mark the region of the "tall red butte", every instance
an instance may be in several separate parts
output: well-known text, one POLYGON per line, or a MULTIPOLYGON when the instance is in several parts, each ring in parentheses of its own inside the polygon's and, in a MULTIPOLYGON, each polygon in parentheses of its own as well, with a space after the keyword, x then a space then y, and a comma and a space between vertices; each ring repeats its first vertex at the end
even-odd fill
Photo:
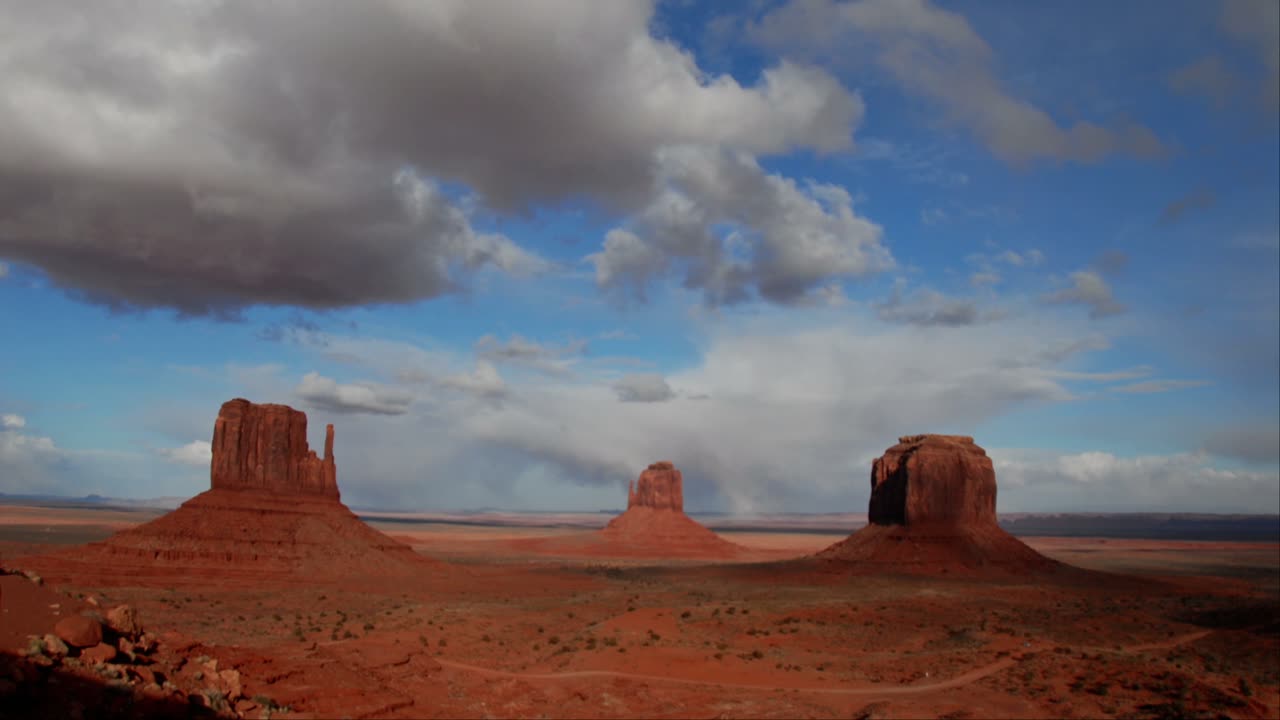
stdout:
POLYGON ((198 576, 245 572, 256 575, 266 572, 282 577, 349 576, 408 573, 432 563, 408 547, 369 527, 340 502, 333 451, 334 427, 328 425, 323 459, 307 446, 307 415, 290 407, 235 399, 222 405, 212 434, 211 489, 192 498, 172 512, 66 555, 59 560, 110 567, 115 575, 156 573, 198 576))
POLYGON ((924 573, 989 570, 1020 573, 1053 569, 1057 563, 1039 554, 1000 528, 996 518, 996 479, 992 461, 972 437, 928 434, 903 437, 872 464, 868 525, 819 553, 816 557, 871 570, 887 572, 924 573))
POLYGON ((616 548, 619 554, 682 558, 727 558, 738 554, 745 549, 728 541, 686 515, 683 509, 683 476, 669 460, 650 464, 629 487, 627 510, 610 521, 600 532, 601 538, 616 548))

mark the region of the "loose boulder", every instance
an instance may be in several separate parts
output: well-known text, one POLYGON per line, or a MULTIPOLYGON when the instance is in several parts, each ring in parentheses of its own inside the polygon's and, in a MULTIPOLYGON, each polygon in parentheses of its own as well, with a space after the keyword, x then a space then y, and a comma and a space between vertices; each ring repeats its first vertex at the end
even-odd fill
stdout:
POLYGON ((129 605, 120 605, 110 609, 106 615, 106 625, 117 634, 126 638, 133 639, 139 637, 143 631, 143 627, 137 611, 129 605))
POLYGON ((88 648, 101 643, 103 638, 102 625, 95 619, 80 615, 63 618, 55 626, 55 634, 69 646, 79 648, 88 648))

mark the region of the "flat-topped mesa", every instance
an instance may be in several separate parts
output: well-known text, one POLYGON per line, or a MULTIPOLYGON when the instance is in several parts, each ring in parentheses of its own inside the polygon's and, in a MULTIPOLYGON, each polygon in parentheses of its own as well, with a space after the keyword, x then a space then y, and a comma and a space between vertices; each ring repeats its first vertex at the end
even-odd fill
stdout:
POLYGON ((661 461, 650 464, 640 475, 638 480, 629 484, 628 509, 635 507, 644 507, 662 510, 672 510, 683 513, 683 486, 681 472, 669 461, 661 461))
POLYGON ((212 444, 211 487, 215 490, 264 490, 281 494, 298 494, 339 498, 333 452, 334 430, 332 425, 327 425, 324 458, 320 458, 308 447, 306 414, 284 405, 258 404, 237 398, 223 404, 216 421, 212 444))
POLYGON ((992 462, 983 449, 969 436, 925 434, 900 437, 898 443, 873 462, 871 473, 872 492, 869 507, 869 523, 880 525, 975 527, 996 525, 996 480, 992 462))

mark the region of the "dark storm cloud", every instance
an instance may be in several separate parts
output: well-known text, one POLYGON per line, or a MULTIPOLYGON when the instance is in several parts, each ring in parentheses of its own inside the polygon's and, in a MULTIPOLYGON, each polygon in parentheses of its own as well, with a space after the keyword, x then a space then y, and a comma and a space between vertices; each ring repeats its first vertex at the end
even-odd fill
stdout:
POLYGON ((148 5, 142 14, 132 2, 108 1, 79 4, 0 2, 0 192, 0 256, 39 266, 60 286, 112 307, 170 307, 187 314, 232 314, 249 304, 325 307, 415 301, 456 290, 468 272, 489 266, 513 273, 534 271, 544 264, 503 236, 475 231, 459 197, 473 191, 485 205, 505 212, 581 195, 622 211, 645 205, 652 190, 658 149, 672 144, 719 144, 755 154, 846 148, 862 105, 827 74, 783 63, 763 71, 756 86, 742 87, 730 77, 707 78, 679 48, 649 35, 650 3, 370 2, 177 3, 148 5))

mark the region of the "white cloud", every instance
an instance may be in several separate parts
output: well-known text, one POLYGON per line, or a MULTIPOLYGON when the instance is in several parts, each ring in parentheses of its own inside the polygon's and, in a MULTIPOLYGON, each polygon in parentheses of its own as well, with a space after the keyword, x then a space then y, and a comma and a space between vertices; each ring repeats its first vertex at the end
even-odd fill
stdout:
POLYGON ((970 284, 975 287, 991 286, 1000 283, 1002 279, 999 273, 993 272, 977 272, 970 275, 970 284))
POLYGON ((1007 250, 997 256, 996 260, 1000 261, 1015 267, 1021 267, 1025 265, 1037 265, 1043 262, 1043 254, 1039 251, 1033 249, 1024 254, 1021 254, 1012 250, 1007 250))
POLYGON ((1161 393, 1181 389, 1199 387, 1211 384, 1207 381, 1195 380, 1152 380, 1108 388, 1112 392, 1131 394, 1144 394, 1161 393))
POLYGON ((1056 370, 1047 372, 1048 376, 1059 379, 1101 382, 1110 382, 1148 377, 1154 370, 1149 366, 1139 366, 1132 368, 1112 371, 1092 372, 1056 370))
MULTIPOLYGON (((882 452, 899 435, 921 431, 975 432, 984 422, 1022 407, 1073 400, 1077 396, 1051 372, 1061 363, 1103 346, 1101 340, 1069 325, 1014 319, 999 326, 908 328, 881 325, 866 308, 815 309, 804 317, 782 310, 725 316, 705 326, 699 357, 684 369, 666 371, 661 379, 675 396, 663 402, 620 402, 616 384, 628 367, 623 362, 569 375, 520 374, 502 378, 484 358, 444 357, 395 341, 328 335, 323 345, 305 346, 319 355, 340 347, 366 370, 391 373, 417 353, 434 361, 404 415, 350 414, 337 419, 339 457, 358 458, 358 483, 343 485, 344 496, 357 505, 425 507, 505 507, 591 509, 615 506, 638 471, 656 459, 673 459, 685 472, 689 506, 696 509, 793 510, 866 506, 864 457, 882 452)), ((256 401, 273 399, 283 375, 240 371, 238 376, 255 384, 227 388, 256 401)), ((340 483, 354 467, 340 464, 340 483)))
MULTIPOLYGON (((691 369, 669 374, 670 383, 682 388, 681 396, 662 403, 618 403, 615 389, 581 381, 513 387, 501 411, 467 414, 453 432, 492 450, 500 448, 562 468, 566 476, 620 484, 653 459, 671 458, 684 470, 693 506, 713 507, 723 502, 736 511, 820 506, 827 501, 855 508, 865 503, 863 456, 883 451, 897 436, 918 431, 966 431, 1022 405, 1068 401, 1074 394, 1050 376, 1039 352, 1049 341, 1044 329, 1028 325, 1014 330, 985 327, 919 332, 913 330, 859 331, 863 321, 850 318, 836 325, 818 328, 748 327, 715 331, 700 362, 691 369)), ((1063 360, 1074 352, 1064 350, 1057 355, 1063 360)))
POLYGON ((500 374, 493 364, 482 359, 477 361, 473 372, 451 375, 442 380, 445 386, 453 389, 483 397, 494 399, 499 398, 506 394, 507 388, 500 374))
POLYGON ((1194 453, 1121 457, 1105 452, 1089 452, 1066 454, 1040 450, 987 448, 994 461, 999 486, 1001 511, 1040 511, 1050 508, 1066 511, 1099 511, 1230 512, 1255 513, 1280 506, 1280 474, 1276 471, 1237 470, 1215 467, 1206 455, 1194 453))
POLYGON ((195 467, 209 467, 212 457, 212 447, 210 441, 196 440, 176 448, 161 448, 156 450, 157 454, 170 461, 195 467))
POLYGON ((620 401, 625 402, 645 402, 650 403, 663 402, 674 399, 676 395, 662 375, 647 373, 628 374, 615 382, 613 387, 620 401))
POLYGON ((1115 300, 1111 288, 1097 271, 1083 270, 1070 274, 1070 286, 1042 296, 1044 302, 1052 304, 1077 304, 1089 307, 1091 319, 1099 319, 1124 313, 1126 308, 1115 300))
POLYGON ((295 391, 297 396, 312 407, 335 413, 370 413, 388 415, 400 415, 406 413, 413 400, 413 395, 403 389, 366 382, 351 384, 340 384, 333 379, 322 376, 315 372, 305 374, 295 391))
POLYGON ((4 414, 0 416, 0 428, 5 430, 18 429, 25 427, 26 421, 23 416, 15 414, 4 414))
MULTIPOLYGON (((1108 343, 1082 319, 1013 316, 999 325, 911 328, 881 325, 870 308, 816 309, 804 317, 779 310, 723 317, 705 327, 696 360, 656 378, 676 395, 661 402, 619 402, 618 373, 520 374, 504 379, 492 363, 479 357, 441 355, 400 341, 326 335, 324 344, 303 346, 318 355, 339 348, 367 371, 393 373, 411 359, 426 371, 401 414, 351 413, 336 419, 343 496, 356 505, 447 508, 488 506, 592 510, 621 504, 627 482, 653 459, 673 459, 685 473, 690 508, 765 511, 865 508, 867 459, 884 451, 899 435, 917 432, 973 433, 988 448, 987 423, 1023 408, 1092 401, 1072 389, 1075 383, 1103 383, 1150 377, 1152 367, 1075 369, 1108 343)), ((1000 464, 1001 509, 1048 511, 1080 505, 1080 487, 1089 487, 1087 500, 1103 508, 1229 510, 1251 499, 1255 505, 1274 498, 1268 475, 1230 472, 1198 456, 1134 463, 1102 453, 1062 461, 1027 450, 991 451, 1000 464), (1192 498, 1207 478, 1222 481, 1228 490, 1192 498)), ((197 443, 154 454, 155 468, 142 458, 77 455, 55 447, 50 439, 27 438, 9 430, 0 441, 0 493, 22 488, 137 496, 139 477, 154 495, 173 494, 172 485, 203 489, 208 476, 165 455, 196 454, 197 443), (191 469, 187 480, 170 476, 176 466, 191 469)), ((220 369, 227 392, 259 401, 287 401, 286 371, 268 367, 220 369)), ((1203 444, 1217 454, 1246 453, 1265 461, 1266 444, 1251 440, 1238 447, 1220 438, 1203 444)), ((205 420, 211 422, 211 406, 179 414, 205 420)))
POLYGON ((169 463, 157 455, 152 459, 140 454, 123 451, 77 450, 60 447, 53 438, 24 434, 15 428, 0 433, 0 493, 78 497, 94 494, 111 497, 131 497, 190 496, 208 487, 207 462, 203 472, 185 471, 174 473, 169 463))
POLYGON ((815 55, 837 62, 862 63, 858 48, 874 47, 875 62, 906 90, 938 104, 953 121, 971 130, 994 154, 1014 165, 1037 160, 1095 162, 1116 153, 1144 157, 1161 156, 1166 150, 1148 127, 1132 124, 1114 129, 1083 121, 1064 127, 1044 110, 1010 94, 1001 84, 995 52, 961 14, 934 6, 926 0, 856 0, 848 3, 829 0, 794 0, 765 16, 750 32, 759 43, 802 55, 815 55))
POLYGON ((514 334, 505 341, 491 335, 482 336, 475 344, 475 351, 479 357, 495 363, 525 366, 547 374, 560 375, 570 372, 588 346, 587 340, 578 340, 570 341, 560 345, 541 343, 527 339, 518 334, 514 334))
MULTIPOLYGON (((973 300, 948 297, 936 291, 925 289, 904 298, 902 291, 905 284, 900 281, 895 283, 891 297, 887 301, 876 306, 878 319, 889 323, 914 325, 923 327, 936 326, 958 326, 973 325, 1002 317, 1002 313, 993 311, 982 312, 973 300)), ((998 275, 993 278, 980 278, 984 282, 998 282, 998 275)))
POLYGON ((1265 70, 1260 95, 1264 107, 1273 112, 1280 111, 1280 4, 1272 0, 1226 0, 1222 5, 1221 27, 1226 33, 1254 51, 1265 70))
POLYGON ((856 278, 893 268, 893 258, 882 244, 882 228, 854 212, 852 196, 841 187, 818 183, 803 185, 781 175, 767 173, 752 156, 704 148, 685 147, 665 149, 659 156, 659 181, 652 201, 622 227, 607 233, 602 251, 586 258, 595 266, 598 286, 642 298, 649 282, 672 268, 682 270, 684 287, 701 291, 709 305, 730 304, 756 297, 788 305, 808 300, 811 293, 836 281, 856 278))

